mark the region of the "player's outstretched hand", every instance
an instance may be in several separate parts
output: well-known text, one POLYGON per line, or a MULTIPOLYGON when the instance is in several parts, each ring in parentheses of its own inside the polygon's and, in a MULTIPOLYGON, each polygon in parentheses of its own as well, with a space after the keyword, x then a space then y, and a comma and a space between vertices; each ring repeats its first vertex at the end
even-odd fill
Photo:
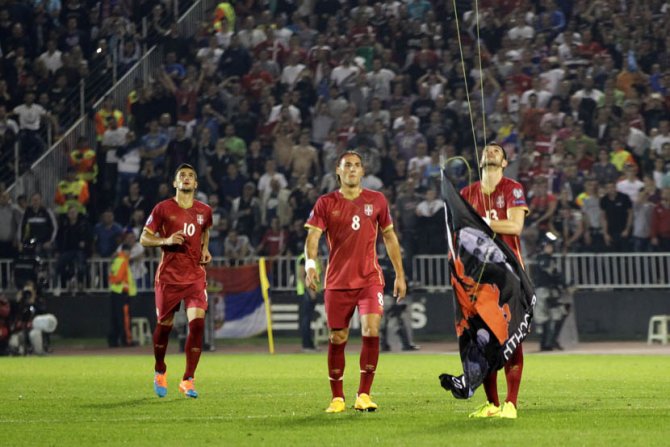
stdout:
POLYGON ((210 263, 212 259, 212 258, 211 254, 207 248, 204 248, 202 251, 200 262, 201 265, 206 265, 210 263))
POLYGON ((312 268, 306 270, 306 274, 305 283, 308 288, 314 291, 316 291, 320 280, 319 279, 316 269, 312 268))
POLYGON ((397 299, 397 303, 398 302, 402 301, 405 297, 406 296, 407 288, 406 282, 404 278, 397 278, 397 276, 394 282, 394 289, 393 296, 397 299))
POLYGON ((174 233, 168 238, 167 237, 166 245, 180 245, 185 241, 184 232, 181 230, 174 233))

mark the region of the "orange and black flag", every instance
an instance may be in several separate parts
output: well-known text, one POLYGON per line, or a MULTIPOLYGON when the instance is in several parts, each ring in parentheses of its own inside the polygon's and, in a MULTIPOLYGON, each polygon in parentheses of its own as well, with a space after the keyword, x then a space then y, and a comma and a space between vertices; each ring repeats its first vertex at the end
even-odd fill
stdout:
POLYGON ((500 370, 529 332, 534 305, 536 300, 533 286, 522 266, 506 243, 496 237, 492 230, 469 204, 459 195, 443 171, 441 192, 445 205, 446 232, 448 241, 448 254, 451 285, 454 291, 456 326, 460 355, 463 367, 463 375, 440 374, 441 386, 458 398, 470 398, 490 372, 500 370))

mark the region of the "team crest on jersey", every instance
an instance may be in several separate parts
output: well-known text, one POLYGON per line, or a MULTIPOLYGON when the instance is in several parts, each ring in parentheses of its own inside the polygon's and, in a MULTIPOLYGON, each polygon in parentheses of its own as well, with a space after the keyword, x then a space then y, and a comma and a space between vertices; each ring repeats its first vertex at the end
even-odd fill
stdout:
POLYGON ((203 225, 204 223, 204 216, 201 214, 197 214, 197 219, 196 217, 197 222, 199 225, 203 225))
POLYGON ((523 193, 521 189, 520 188, 516 188, 514 189, 513 190, 513 194, 516 199, 520 199, 523 195, 523 193))
POLYGON ((364 211, 365 215, 370 216, 372 216, 373 212, 373 205, 371 204, 365 204, 364 207, 364 211))
POLYGON ((504 196, 500 195, 496 197, 496 206, 499 208, 504 208, 505 204, 504 196))

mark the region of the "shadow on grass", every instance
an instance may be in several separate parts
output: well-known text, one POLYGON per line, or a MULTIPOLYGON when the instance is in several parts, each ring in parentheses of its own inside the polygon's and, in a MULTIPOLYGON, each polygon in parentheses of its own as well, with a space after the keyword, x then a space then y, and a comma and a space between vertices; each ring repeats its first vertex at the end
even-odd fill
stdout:
MULTIPOLYGON (((153 397, 146 397, 135 399, 131 399, 119 401, 100 402, 83 404, 78 406, 83 409, 104 410, 115 410, 119 408, 128 408, 144 406, 152 404, 154 402, 159 402, 159 398, 153 397)), ((179 402, 174 398, 173 400, 160 400, 160 405, 174 405, 179 402)))

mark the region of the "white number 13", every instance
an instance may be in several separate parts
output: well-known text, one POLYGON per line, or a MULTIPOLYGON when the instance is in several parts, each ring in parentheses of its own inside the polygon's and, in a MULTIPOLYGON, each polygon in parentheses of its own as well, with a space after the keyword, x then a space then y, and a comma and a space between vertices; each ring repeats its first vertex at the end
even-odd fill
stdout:
POLYGON ((499 220, 497 213, 497 210, 493 209, 489 210, 486 210, 487 218, 488 216, 489 220, 499 220))

